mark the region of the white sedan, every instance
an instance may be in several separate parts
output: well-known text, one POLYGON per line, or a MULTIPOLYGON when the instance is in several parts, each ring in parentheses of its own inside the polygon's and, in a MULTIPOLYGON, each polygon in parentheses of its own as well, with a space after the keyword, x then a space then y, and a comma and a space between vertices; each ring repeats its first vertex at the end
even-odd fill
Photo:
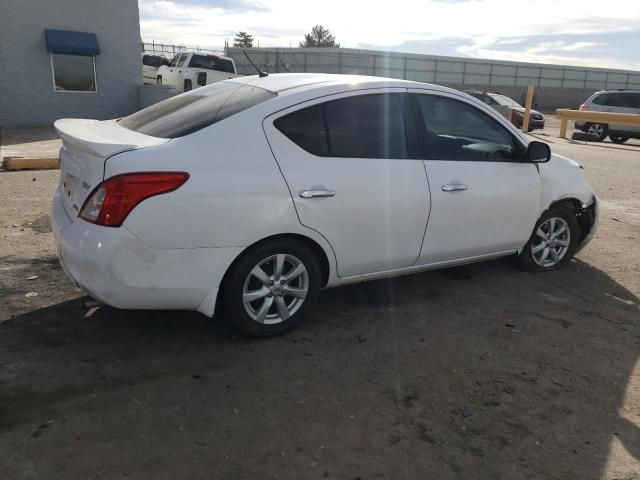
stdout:
POLYGON ((72 280, 100 302, 124 309, 193 309, 212 317, 218 304, 243 332, 260 336, 281 334, 297 325, 322 288, 514 255, 523 269, 543 272, 563 266, 594 235, 597 213, 596 198, 576 162, 552 154, 546 144, 530 140, 493 109, 464 93, 435 85, 374 77, 315 74, 277 74, 225 80, 175 97, 121 119, 106 121, 66 119, 54 123, 63 141, 60 184, 53 201, 52 218, 62 266, 72 280))

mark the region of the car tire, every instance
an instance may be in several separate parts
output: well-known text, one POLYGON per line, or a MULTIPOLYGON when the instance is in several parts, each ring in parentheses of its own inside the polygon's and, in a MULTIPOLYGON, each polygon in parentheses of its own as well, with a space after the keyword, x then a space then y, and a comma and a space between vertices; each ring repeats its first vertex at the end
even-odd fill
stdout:
POLYGON ((610 140, 614 143, 617 144, 622 144, 629 140, 629 137, 613 135, 609 135, 610 140))
POLYGON ((157 76, 156 83, 158 85, 162 85, 162 76, 157 76))
POLYGON ((566 266, 577 251, 580 233, 580 228, 575 215, 570 207, 558 205, 550 208, 539 219, 529 240, 517 258, 519 267, 524 270, 534 272, 555 270, 566 266))
POLYGON ((222 294, 226 312, 237 328, 246 334, 257 337, 268 337, 280 335, 290 331, 300 324, 306 312, 317 300, 321 284, 321 269, 319 261, 313 251, 302 242, 290 239, 279 239, 261 244, 245 252, 232 266, 225 278, 222 294))
POLYGON ((588 133, 592 138, 592 140, 600 142, 606 138, 608 134, 608 126, 605 124, 593 123, 588 125, 586 133, 588 133))

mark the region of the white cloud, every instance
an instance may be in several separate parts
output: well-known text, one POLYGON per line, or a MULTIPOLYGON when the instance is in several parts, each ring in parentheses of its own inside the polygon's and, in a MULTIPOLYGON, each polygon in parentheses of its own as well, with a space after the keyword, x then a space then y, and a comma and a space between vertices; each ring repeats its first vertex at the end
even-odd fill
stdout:
MULTIPOLYGON (((512 48, 524 38, 536 35, 560 35, 633 31, 640 23, 640 3, 626 0, 610 0, 604 9, 601 2, 593 0, 570 1, 548 0, 478 0, 456 1, 418 0, 396 0, 392 5, 366 1, 325 0, 321 2, 302 2, 298 0, 262 0, 259 8, 246 7, 247 1, 231 9, 213 5, 224 5, 225 2, 215 1, 209 6, 202 0, 197 5, 189 4, 187 0, 140 0, 141 30, 143 39, 197 46, 219 48, 239 30, 250 31, 260 42, 260 46, 296 46, 313 25, 321 24, 329 28, 343 47, 357 48, 363 44, 386 47, 413 41, 442 39, 455 37, 471 41, 474 45, 460 51, 464 55, 546 62, 552 57, 544 52, 556 47, 567 52, 584 52, 595 46, 595 42, 566 43, 554 46, 541 45, 516 54, 512 48), (508 51, 503 51, 495 45, 499 40, 502 45, 512 45, 508 51), (589 12, 598 12, 597 18, 589 12)), ((571 56, 559 56, 560 61, 571 56)), ((601 61, 595 58, 591 64, 601 61)))

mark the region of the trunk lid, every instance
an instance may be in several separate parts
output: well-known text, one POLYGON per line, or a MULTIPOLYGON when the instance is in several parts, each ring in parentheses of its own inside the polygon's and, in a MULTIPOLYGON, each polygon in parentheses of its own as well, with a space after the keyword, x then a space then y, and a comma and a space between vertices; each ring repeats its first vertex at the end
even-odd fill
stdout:
POLYGON ((105 163, 108 158, 119 153, 135 149, 160 145, 166 143, 169 139, 157 138, 132 131, 118 125, 117 120, 102 121, 83 119, 63 119, 55 121, 54 126, 62 140, 63 145, 60 151, 60 167, 61 171, 60 188, 63 195, 65 210, 73 221, 78 215, 87 197, 104 178, 105 163))

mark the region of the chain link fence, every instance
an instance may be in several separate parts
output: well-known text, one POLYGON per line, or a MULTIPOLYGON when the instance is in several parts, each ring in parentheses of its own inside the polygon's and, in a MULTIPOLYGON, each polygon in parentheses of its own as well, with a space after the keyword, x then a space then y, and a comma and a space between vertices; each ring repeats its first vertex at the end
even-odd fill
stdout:
POLYGON ((170 60, 177 54, 188 51, 189 52, 197 52, 207 54, 215 54, 219 55, 224 53, 224 47, 217 49, 210 49, 180 45, 168 44, 153 41, 151 42, 142 42, 142 50, 143 54, 156 55, 161 56, 170 60))

